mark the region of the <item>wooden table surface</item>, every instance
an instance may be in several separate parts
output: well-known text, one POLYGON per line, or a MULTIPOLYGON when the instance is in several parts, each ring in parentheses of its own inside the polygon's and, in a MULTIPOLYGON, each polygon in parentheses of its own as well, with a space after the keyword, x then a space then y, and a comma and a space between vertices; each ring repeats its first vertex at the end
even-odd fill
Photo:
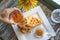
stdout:
MULTIPOLYGON (((0 22, 0 38, 3 38, 5 40, 18 40, 15 34, 13 29, 12 29, 11 25, 5 24, 7 23, 0 22), (2 24, 2 25, 1 26, 1 24, 2 24)), ((47 7, 41 3, 39 3, 39 4, 45 13, 45 14, 50 22, 52 26, 54 29, 55 30, 58 28, 60 27, 55 28, 57 27, 54 27, 54 26, 51 21, 50 19, 51 13, 52 11, 47 7)), ((58 26, 60 25, 56 25, 58 26)))

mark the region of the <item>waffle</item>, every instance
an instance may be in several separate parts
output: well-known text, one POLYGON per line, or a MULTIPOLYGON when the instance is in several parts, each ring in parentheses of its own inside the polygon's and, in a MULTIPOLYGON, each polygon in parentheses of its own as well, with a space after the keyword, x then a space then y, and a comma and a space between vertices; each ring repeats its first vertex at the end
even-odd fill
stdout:
POLYGON ((40 24, 42 24, 42 23, 41 19, 33 17, 34 16, 30 16, 28 17, 27 18, 27 24, 32 27, 36 26, 40 24))

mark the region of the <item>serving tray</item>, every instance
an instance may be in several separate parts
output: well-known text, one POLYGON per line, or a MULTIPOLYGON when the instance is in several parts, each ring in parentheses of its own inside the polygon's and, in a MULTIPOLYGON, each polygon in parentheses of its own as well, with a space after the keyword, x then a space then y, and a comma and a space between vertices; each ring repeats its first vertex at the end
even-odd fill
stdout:
POLYGON ((31 33, 26 34, 22 34, 17 26, 18 25, 12 25, 13 28, 15 32, 18 39, 19 40, 47 40, 51 37, 56 35, 54 31, 47 18, 42 10, 40 6, 38 6, 24 13, 23 14, 24 17, 27 17, 31 15, 37 18, 40 18, 41 19, 43 23, 37 26, 31 30, 31 33), (36 38, 34 35, 34 31, 35 32, 37 28, 39 28, 43 29, 44 32, 43 37, 36 38))

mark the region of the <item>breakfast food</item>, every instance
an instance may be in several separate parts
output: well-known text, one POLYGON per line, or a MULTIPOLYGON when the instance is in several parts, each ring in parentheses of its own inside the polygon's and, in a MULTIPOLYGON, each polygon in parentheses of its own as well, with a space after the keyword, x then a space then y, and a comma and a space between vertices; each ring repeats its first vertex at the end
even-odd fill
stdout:
POLYGON ((36 26, 43 23, 42 22, 40 19, 30 16, 26 18, 23 18, 23 20, 20 20, 22 21, 18 23, 18 26, 21 32, 23 33, 27 33, 31 32, 31 29, 36 26))
POLYGON ((31 27, 27 25, 27 19, 24 18, 19 24, 18 22, 18 27, 19 27, 21 32, 23 33, 27 33, 31 32, 31 27))
POLYGON ((31 28, 28 26, 21 28, 20 31, 25 34, 26 33, 30 33, 31 32, 31 28))
POLYGON ((27 19, 24 18, 21 20, 22 21, 17 24, 20 26, 20 28, 25 26, 26 24, 27 26, 27 19))
POLYGON ((37 29, 35 32, 35 36, 38 37, 42 37, 44 32, 43 31, 42 29, 38 28, 37 29))
POLYGON ((15 10, 13 12, 12 11, 10 15, 12 19, 15 23, 16 23, 20 22, 23 18, 22 14, 19 12, 21 11, 15 10))
POLYGON ((27 17, 27 23, 28 25, 33 27, 38 25, 41 24, 42 24, 42 23, 41 19, 33 17, 34 16, 31 16, 27 17))

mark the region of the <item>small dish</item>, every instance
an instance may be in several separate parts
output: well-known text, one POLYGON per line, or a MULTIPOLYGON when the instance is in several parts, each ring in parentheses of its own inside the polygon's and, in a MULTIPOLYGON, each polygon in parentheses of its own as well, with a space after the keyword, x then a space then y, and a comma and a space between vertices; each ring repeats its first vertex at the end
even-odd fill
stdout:
POLYGON ((55 9, 51 14, 51 20, 56 23, 60 23, 60 9, 55 9))

